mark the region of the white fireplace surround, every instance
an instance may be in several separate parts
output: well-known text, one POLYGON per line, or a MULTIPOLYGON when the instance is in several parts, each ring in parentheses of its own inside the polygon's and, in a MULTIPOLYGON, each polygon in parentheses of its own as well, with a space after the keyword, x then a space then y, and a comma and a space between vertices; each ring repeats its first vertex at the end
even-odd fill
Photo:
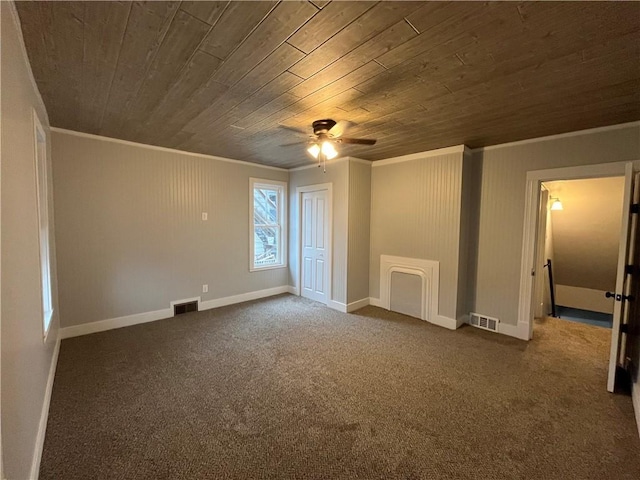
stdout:
POLYGON ((420 276, 422 283, 421 291, 422 295, 420 313, 421 311, 421 319, 433 323, 439 324, 438 320, 439 269, 439 261, 385 255, 381 255, 380 266, 380 301, 381 307, 389 310, 391 303, 391 277, 392 273, 396 272, 420 276))

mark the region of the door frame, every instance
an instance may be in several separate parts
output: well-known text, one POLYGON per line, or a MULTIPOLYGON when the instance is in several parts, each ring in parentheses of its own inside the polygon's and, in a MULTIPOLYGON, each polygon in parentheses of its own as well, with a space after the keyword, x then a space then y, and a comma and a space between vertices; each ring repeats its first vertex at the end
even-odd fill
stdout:
POLYGON ((295 202, 297 211, 297 220, 296 245, 297 251, 296 255, 298 267, 296 278, 297 285, 296 292, 297 296, 302 296, 302 226, 303 224, 302 197, 304 193, 308 193, 326 190, 328 199, 327 212, 327 221, 328 225, 324 225, 328 232, 329 239, 327 247, 327 258, 325 274, 327 279, 327 305, 330 305, 333 299, 332 294, 333 289, 332 280, 333 246, 333 183, 324 183, 297 187, 296 190, 295 202))
MULTIPOLYGON (((531 171, 527 172, 526 185, 522 252, 520 272, 520 282, 517 333, 517 337, 524 340, 529 340, 533 337, 534 291, 534 277, 536 273, 536 254, 539 206, 541 189, 541 183, 545 181, 568 180, 621 176, 625 176, 628 170, 633 171, 633 161, 629 162, 617 162, 531 171)), ((622 212, 625 217, 629 212, 622 212)))
POLYGON ((534 293, 535 299, 534 318, 544 316, 543 306, 545 302, 545 279, 544 270, 545 256, 547 229, 547 218, 549 214, 549 210, 548 203, 550 196, 549 190, 541 182, 541 187, 537 236, 536 245, 536 255, 537 267, 541 275, 536 275, 534 283, 534 293))

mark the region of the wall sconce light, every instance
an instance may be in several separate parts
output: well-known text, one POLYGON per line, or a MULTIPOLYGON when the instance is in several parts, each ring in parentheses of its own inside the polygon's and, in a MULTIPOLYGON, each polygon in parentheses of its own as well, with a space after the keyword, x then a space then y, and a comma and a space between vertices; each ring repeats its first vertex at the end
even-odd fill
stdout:
POLYGON ((563 210, 563 206, 562 203, 559 198, 553 198, 552 196, 550 200, 552 201, 552 202, 550 210, 563 210))

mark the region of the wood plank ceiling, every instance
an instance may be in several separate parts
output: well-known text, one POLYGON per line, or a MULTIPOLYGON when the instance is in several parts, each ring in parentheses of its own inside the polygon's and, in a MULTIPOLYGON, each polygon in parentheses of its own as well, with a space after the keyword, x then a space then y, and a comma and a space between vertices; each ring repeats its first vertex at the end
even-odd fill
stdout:
POLYGON ((640 119, 640 2, 348 2, 314 0, 271 2, 16 2, 29 57, 53 126, 144 143, 289 168, 311 163, 302 146, 280 146, 306 137, 286 127, 310 131, 312 120, 324 118, 354 122, 348 136, 379 139, 375 146, 340 146, 342 154, 375 160, 463 143, 476 147, 640 119))

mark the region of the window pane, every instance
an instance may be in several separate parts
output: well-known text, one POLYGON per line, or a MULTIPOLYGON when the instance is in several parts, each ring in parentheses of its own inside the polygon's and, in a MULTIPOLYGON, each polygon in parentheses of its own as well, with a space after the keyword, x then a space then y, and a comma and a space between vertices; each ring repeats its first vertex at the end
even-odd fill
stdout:
POLYGON ((255 227, 254 238, 254 266, 263 266, 276 264, 280 263, 279 253, 280 237, 280 227, 255 227))
POLYGON ((40 252, 43 318, 44 332, 46 336, 51 320, 53 307, 52 300, 51 282, 50 261, 49 236, 48 201, 46 159, 46 137, 36 116, 34 114, 36 153, 37 196, 39 223, 39 236, 40 252))
POLYGON ((258 225, 263 224, 268 224, 272 225, 278 223, 279 193, 277 189, 259 188, 254 188, 254 224, 258 225))
POLYGON ((284 232, 286 225, 286 184, 275 181, 251 179, 250 186, 252 215, 251 224, 251 241, 253 249, 249 267, 251 271, 263 268, 272 268, 286 265, 286 254, 283 250, 286 246, 286 238, 284 232))

